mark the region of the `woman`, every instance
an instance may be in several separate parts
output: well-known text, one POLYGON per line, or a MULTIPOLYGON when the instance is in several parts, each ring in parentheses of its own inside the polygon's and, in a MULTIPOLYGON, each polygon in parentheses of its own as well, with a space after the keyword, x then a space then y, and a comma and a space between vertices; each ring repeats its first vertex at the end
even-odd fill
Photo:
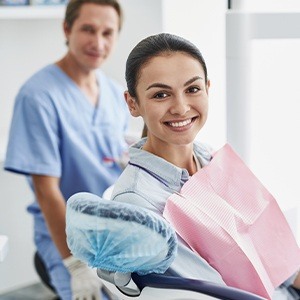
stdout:
MULTIPOLYGON (((128 90, 124 94, 132 117, 142 117, 148 130, 147 137, 134 145, 129 149, 130 162, 115 185, 112 195, 112 201, 126 202, 144 207, 162 215, 166 201, 173 192, 179 192, 185 182, 198 170, 209 162, 211 158, 210 149, 203 144, 195 142, 195 137, 205 124, 207 119, 210 82, 207 77, 207 70, 205 62, 199 50, 190 42, 180 37, 168 34, 160 34, 144 39, 133 49, 128 58, 126 68, 126 77, 128 90)), ((178 254, 167 273, 171 275, 180 276, 211 281, 224 284, 221 275, 214 269, 201 257, 190 249, 179 236, 179 243, 178 254)), ((294 282, 295 276, 277 289, 273 299, 299 299, 291 295, 287 287, 294 282)), ((299 286, 297 278, 294 286, 299 286)))

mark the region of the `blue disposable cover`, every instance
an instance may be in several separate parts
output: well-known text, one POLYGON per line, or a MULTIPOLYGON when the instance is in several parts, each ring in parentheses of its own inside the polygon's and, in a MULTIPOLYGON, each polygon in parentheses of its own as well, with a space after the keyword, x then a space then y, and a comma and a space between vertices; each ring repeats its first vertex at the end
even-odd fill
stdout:
POLYGON ((129 272, 135 272, 141 275, 152 273, 164 273, 168 268, 174 259, 177 252, 177 240, 175 231, 162 217, 150 211, 134 205, 107 200, 101 198, 89 193, 79 193, 72 196, 67 203, 66 225, 67 241, 72 254, 92 267, 110 271, 129 272))

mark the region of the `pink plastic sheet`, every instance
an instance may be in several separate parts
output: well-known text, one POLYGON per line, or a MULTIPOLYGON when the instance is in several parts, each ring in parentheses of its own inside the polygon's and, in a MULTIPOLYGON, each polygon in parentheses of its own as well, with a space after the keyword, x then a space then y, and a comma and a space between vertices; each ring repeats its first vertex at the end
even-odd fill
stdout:
MULTIPOLYGON (((242 289, 270 299, 274 289, 300 268, 300 251, 292 232, 276 201, 273 197, 237 155, 228 144, 214 154, 212 161, 191 177, 186 183, 179 194, 173 193, 167 201, 164 212, 164 216, 172 225, 180 236, 187 242, 190 247, 208 261, 211 266, 218 270, 227 285, 242 289)), ((284 177, 288 179, 288 174, 284 177)))

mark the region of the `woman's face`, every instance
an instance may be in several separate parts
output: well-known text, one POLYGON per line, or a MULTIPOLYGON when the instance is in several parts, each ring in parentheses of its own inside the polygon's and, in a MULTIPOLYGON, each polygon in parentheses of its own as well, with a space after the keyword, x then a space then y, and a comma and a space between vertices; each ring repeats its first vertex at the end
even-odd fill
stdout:
POLYGON ((118 35, 119 21, 119 17, 116 11, 113 7, 106 5, 100 5, 92 3, 86 3, 82 5, 78 18, 74 22, 71 29, 67 28, 65 23, 65 34, 68 41, 69 51, 70 57, 84 70, 93 70, 100 67, 101 65, 106 59, 111 52, 116 42, 118 35))
POLYGON ((184 145, 191 144, 199 131, 203 126, 207 120, 208 106, 208 95, 209 81, 206 85, 204 71, 200 63, 193 57, 183 52, 175 52, 170 54, 166 54, 153 58, 146 64, 142 67, 138 81, 137 90, 138 104, 127 92, 125 95, 130 111, 133 116, 142 116, 148 128, 148 140, 150 140, 153 147, 159 147, 162 145, 184 145))

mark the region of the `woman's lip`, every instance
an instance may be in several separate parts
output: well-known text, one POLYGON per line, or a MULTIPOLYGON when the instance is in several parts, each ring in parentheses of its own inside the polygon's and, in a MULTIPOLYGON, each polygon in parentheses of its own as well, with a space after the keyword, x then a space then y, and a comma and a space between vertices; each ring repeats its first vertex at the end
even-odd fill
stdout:
POLYGON ((168 121, 164 122, 164 123, 170 127, 175 128, 183 128, 191 124, 196 118, 197 117, 192 117, 192 118, 177 120, 168 121))

